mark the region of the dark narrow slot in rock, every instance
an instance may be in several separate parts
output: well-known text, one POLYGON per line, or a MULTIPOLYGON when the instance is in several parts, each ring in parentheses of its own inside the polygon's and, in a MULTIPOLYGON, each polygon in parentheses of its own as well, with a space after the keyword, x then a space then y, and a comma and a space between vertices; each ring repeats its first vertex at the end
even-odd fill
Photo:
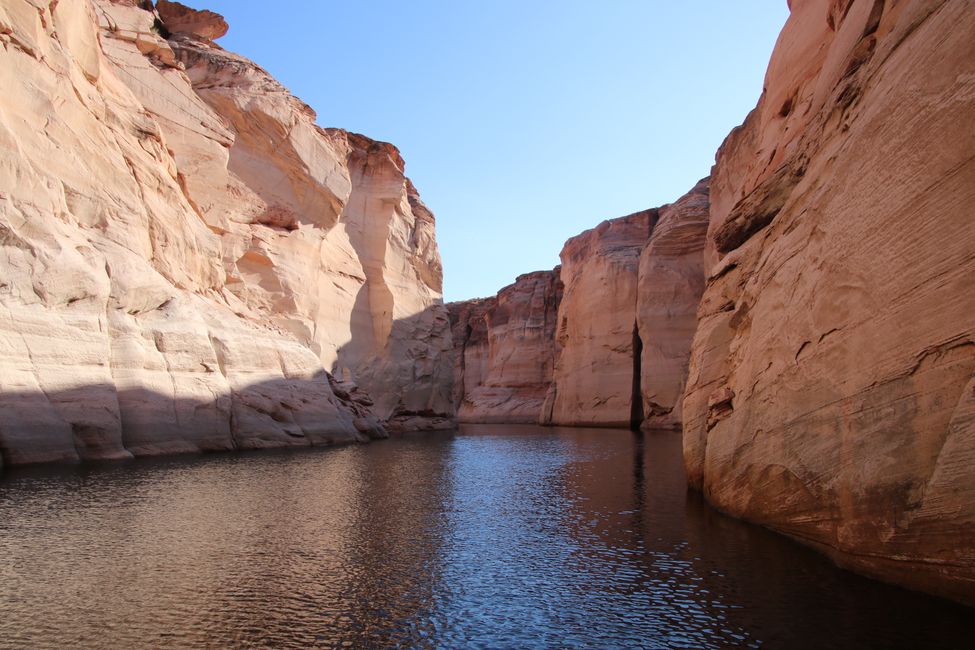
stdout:
POLYGON ((637 324, 635 322, 633 332, 632 352, 633 356, 632 368, 633 367, 631 398, 630 425, 631 429, 638 430, 644 419, 644 415, 641 385, 641 373, 642 351, 643 345, 639 333, 637 324))
POLYGON ((454 399, 455 403, 455 409, 459 409, 464 402, 467 387, 466 382, 466 355, 468 344, 472 336, 473 329, 469 321, 465 327, 465 332, 462 344, 459 353, 459 372, 460 388, 455 387, 454 399))

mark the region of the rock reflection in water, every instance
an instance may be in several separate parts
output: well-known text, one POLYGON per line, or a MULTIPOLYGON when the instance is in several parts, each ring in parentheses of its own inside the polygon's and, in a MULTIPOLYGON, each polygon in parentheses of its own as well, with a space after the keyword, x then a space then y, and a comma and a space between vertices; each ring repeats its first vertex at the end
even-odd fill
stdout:
POLYGON ((953 647, 975 631, 969 610, 869 581, 837 569, 822 557, 770 532, 721 516, 684 487, 679 434, 467 425, 457 434, 430 434, 341 449, 225 455, 188 459, 144 460, 95 468, 15 470, 0 481, 0 647, 266 647, 327 647, 350 643, 357 647, 704 647, 769 645, 795 647, 953 647))

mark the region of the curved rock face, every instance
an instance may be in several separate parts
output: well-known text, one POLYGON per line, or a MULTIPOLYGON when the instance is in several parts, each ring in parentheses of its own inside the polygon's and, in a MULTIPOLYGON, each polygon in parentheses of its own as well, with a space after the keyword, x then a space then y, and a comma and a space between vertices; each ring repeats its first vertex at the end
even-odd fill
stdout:
POLYGON ((681 422, 680 400, 686 380, 689 351, 696 325, 696 313, 703 287, 703 251, 708 218, 708 179, 703 180, 677 202, 606 222, 567 241, 561 254, 565 296, 560 305, 557 336, 557 360, 552 384, 540 420, 545 424, 656 428, 676 428, 681 422))
POLYGON ((558 307, 563 295, 558 266, 554 271, 540 271, 519 276, 513 284, 502 289, 495 297, 448 304, 455 352, 454 397, 458 420, 474 422, 536 423, 539 419, 544 399, 551 384, 555 357, 555 330, 558 307))
POLYGON ((680 428, 681 422, 681 402, 687 377, 691 343, 697 327, 697 311, 704 288, 704 247, 709 219, 709 179, 703 179, 687 194, 674 203, 661 207, 651 239, 640 255, 636 315, 641 349, 640 380, 641 411, 634 414, 644 429, 680 428))
POLYGON ((684 409, 685 459, 690 479, 720 509, 774 528, 826 551, 842 564, 873 576, 968 602, 975 602, 975 294, 975 234, 970 207, 975 201, 975 15, 970 1, 806 0, 792 3, 792 13, 774 51, 760 104, 721 146, 713 176, 708 248, 709 278, 701 306, 684 409))
POLYGON ((709 213, 708 182, 706 178, 675 203, 606 222, 567 241, 561 255, 563 264, 552 271, 525 274, 493 297, 449 304, 455 351, 454 400, 460 420, 472 422, 539 422, 543 424, 657 428, 678 428, 681 421, 680 399, 685 386, 690 348, 696 325, 696 313, 704 284, 703 255, 709 213))
POLYGON ((124 457, 133 454, 326 443, 383 434, 379 419, 451 414, 451 371, 449 322, 440 298, 441 271, 432 218, 403 174, 403 161, 393 146, 315 125, 313 112, 250 61, 224 51, 204 37, 215 33, 176 26, 167 42, 157 16, 139 2, 102 0, 49 3, 11 0, 0 5, 0 74, 5 96, 0 108, 0 450, 3 463, 124 457), (326 370, 334 371, 341 383, 331 382, 326 370))
POLYGON ((564 425, 631 426, 637 333, 636 313, 638 275, 641 251, 648 241, 658 216, 658 210, 652 209, 608 221, 567 241, 561 253, 564 294, 559 310, 556 338, 559 348, 552 387, 542 413, 542 423, 564 425))
POLYGON ((172 2, 168 0, 157 0, 155 8, 168 31, 172 33, 183 33, 211 40, 224 36, 228 30, 228 25, 222 16, 214 12, 205 10, 201 11, 190 8, 178 2, 172 2))

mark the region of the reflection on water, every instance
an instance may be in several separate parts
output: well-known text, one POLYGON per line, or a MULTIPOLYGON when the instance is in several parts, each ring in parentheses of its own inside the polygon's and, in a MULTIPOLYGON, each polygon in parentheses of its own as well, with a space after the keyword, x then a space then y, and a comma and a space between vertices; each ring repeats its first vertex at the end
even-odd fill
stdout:
POLYGON ((339 449, 138 461, 95 468, 20 470, 0 478, 0 647, 384 647, 967 647, 975 628, 971 610, 875 583, 839 570, 819 556, 769 532, 721 516, 685 490, 678 434, 637 435, 619 431, 470 425, 455 434, 435 434, 339 449))

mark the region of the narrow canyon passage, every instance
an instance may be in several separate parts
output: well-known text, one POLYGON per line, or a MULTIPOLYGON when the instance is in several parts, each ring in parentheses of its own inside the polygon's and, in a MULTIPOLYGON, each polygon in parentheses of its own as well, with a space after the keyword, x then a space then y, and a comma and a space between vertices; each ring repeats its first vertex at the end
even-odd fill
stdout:
MULTIPOLYGON (((576 38, 565 55, 523 57, 507 38, 463 39, 449 47, 435 17, 458 17, 458 8, 410 7, 391 39, 376 37, 375 15, 357 21, 311 20, 327 4, 309 0, 289 10, 213 0, 248 23, 244 5, 259 12, 259 30, 238 41, 220 13, 164 0, 0 0, 0 598, 0 645, 292 645, 587 646, 866 645, 936 647, 975 637, 971 611, 843 574, 825 557, 861 575, 975 607, 975 229, 970 215, 975 193, 975 0, 779 0, 783 25, 763 76, 749 87, 719 73, 727 54, 755 41, 756 20, 717 21, 732 45, 701 59, 699 70, 650 84, 617 63, 661 71, 717 44, 702 20, 735 3, 715 3, 692 19, 650 21, 659 36, 691 24, 693 37, 594 66, 598 83, 581 81, 576 38), (525 73, 530 88, 580 88, 611 112, 556 126, 563 108, 582 107, 545 92, 532 107, 498 99, 510 76, 525 73), (498 78, 463 69, 461 53, 502 42, 505 56, 477 56, 493 66, 516 57, 498 78), (427 91, 437 84, 458 99, 458 78, 492 91, 465 111, 427 91), (418 43, 438 43, 436 65, 406 66, 418 43), (319 100, 293 94, 270 70, 292 83, 309 74, 319 100), (116 467, 25 469, 30 464, 133 461, 116 467), (614 102, 601 89, 612 80, 647 97, 614 102), (690 164, 678 177, 641 172, 644 162, 676 170, 684 156, 690 164), (396 442, 324 452, 301 449, 388 439, 396 442), (374 72, 335 76, 376 55, 374 72), (155 456, 224 452, 217 458, 146 460, 155 456), (393 72, 409 85, 396 93, 377 74, 393 72), (567 65, 571 82, 556 84, 550 66, 567 65), (405 148, 344 129, 360 126, 405 148), (432 207, 443 214, 444 258, 432 207), (679 134, 670 146, 649 132, 679 134), (412 129, 440 111, 434 128, 412 129), (628 126, 614 115, 635 109, 628 126)), ((644 41, 613 37, 641 21, 616 19, 593 54, 644 41)), ((676 11, 683 3, 588 3, 596 15, 648 6, 676 11)), ((533 47, 566 29, 546 16, 525 38, 533 47)), ((504 30, 534 24, 505 18, 504 30)))
POLYGON ((457 433, 418 434, 392 441, 338 448, 136 460, 130 463, 76 468, 20 468, 0 480, 0 648, 81 646, 334 647, 350 642, 354 647, 957 647, 975 633, 969 609, 881 584, 841 570, 821 556, 769 531, 722 516, 686 488, 679 433, 594 429, 541 428, 531 425, 465 425, 457 433))

